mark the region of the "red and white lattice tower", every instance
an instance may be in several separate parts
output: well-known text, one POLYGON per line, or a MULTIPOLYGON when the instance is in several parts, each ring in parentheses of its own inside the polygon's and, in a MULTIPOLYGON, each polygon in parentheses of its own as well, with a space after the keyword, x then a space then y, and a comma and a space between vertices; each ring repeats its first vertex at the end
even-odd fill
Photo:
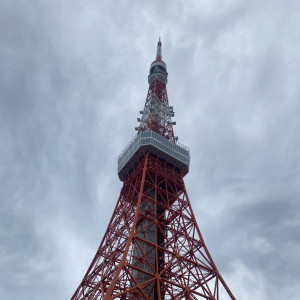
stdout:
POLYGON ((235 299, 219 272, 206 246, 195 219, 183 179, 189 170, 190 156, 189 149, 178 143, 178 138, 174 136, 172 118, 174 114, 173 107, 169 105, 166 86, 168 75, 166 65, 162 58, 161 41, 158 42, 156 60, 151 64, 148 78, 149 88, 144 108, 139 119, 140 124, 136 129, 138 133, 121 154, 118 159, 118 175, 123 184, 116 206, 104 236, 93 260, 72 299, 229 299, 235 299))

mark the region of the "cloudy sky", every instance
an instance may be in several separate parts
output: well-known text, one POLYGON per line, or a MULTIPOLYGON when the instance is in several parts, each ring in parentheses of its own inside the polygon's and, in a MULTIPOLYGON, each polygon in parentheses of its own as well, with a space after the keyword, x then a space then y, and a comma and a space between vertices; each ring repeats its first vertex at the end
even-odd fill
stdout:
POLYGON ((300 2, 291 0, 261 1, 257 0, 132 1, 70 0, 58 1, 34 0, 0 0, 0 270, 0 299, 69 299, 77 287, 89 265, 102 238, 120 191, 121 183, 117 176, 117 157, 135 133, 136 118, 143 107, 147 91, 147 78, 150 63, 154 60, 158 35, 162 38, 164 59, 167 64, 169 75, 168 92, 170 104, 174 106, 176 121, 175 134, 191 151, 191 169, 185 181, 198 224, 216 264, 237 299, 250 300, 299 299, 300 289, 300 34, 300 2))

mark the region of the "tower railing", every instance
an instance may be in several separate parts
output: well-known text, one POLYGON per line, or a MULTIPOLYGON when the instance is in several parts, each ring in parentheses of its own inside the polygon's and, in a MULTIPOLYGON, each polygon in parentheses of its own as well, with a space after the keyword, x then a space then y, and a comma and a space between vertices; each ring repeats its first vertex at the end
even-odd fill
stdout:
POLYGON ((128 173, 133 167, 138 158, 142 155, 143 152, 149 152, 161 158, 165 159, 179 169, 183 171, 184 175, 188 173, 190 161, 190 153, 189 148, 180 144, 176 144, 170 141, 153 131, 147 130, 141 132, 134 137, 119 156, 118 159, 118 173, 121 180, 124 176, 124 172, 128 173))

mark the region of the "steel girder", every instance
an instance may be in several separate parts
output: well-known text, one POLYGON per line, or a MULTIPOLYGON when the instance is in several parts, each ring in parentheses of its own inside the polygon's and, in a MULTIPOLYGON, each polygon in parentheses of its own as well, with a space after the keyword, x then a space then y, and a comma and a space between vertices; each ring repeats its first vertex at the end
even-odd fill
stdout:
POLYGON ((182 176, 174 167, 148 153, 147 152, 136 168, 132 171, 124 182, 116 207, 102 241, 88 270, 72 299, 205 299, 235 299, 216 267, 204 242, 193 213, 182 176))

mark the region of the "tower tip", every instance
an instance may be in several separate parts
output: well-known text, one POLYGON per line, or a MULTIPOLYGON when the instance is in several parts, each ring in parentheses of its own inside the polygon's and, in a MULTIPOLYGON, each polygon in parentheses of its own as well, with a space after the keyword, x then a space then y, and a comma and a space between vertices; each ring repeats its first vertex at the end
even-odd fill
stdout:
POLYGON ((157 51, 156 60, 162 60, 162 46, 161 39, 159 36, 159 40, 157 46, 157 51))

